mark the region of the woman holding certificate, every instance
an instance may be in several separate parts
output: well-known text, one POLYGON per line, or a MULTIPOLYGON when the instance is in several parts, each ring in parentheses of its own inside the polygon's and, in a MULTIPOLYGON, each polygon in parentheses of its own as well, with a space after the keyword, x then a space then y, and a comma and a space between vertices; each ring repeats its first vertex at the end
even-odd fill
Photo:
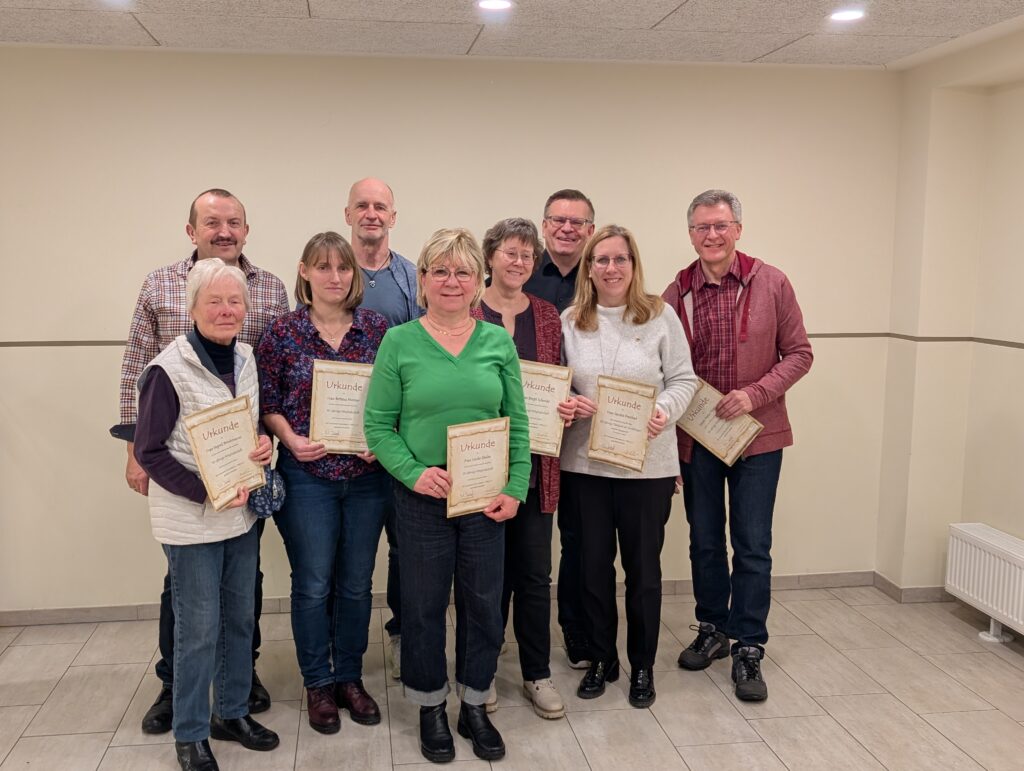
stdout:
MULTIPOLYGON (((173 693, 173 730, 178 763, 185 771, 217 768, 207 738, 237 741, 250 750, 271 750, 280 743, 277 735, 249 717, 248 701, 252 671, 251 645, 254 622, 253 587, 256 577, 259 544, 253 515, 247 507, 249 487, 237 486, 234 499, 215 509, 208 486, 211 472, 231 479, 230 469, 208 467, 211 458, 230 457, 235 465, 249 466, 262 479, 262 472, 231 449, 253 444, 258 416, 257 369, 251 346, 236 341, 250 302, 244 273, 215 257, 198 261, 188 274, 186 292, 189 313, 195 324, 193 331, 177 338, 146 367, 141 376, 134 453, 151 480, 148 497, 153 532, 168 558, 176 632, 173 693), (185 417, 247 396, 249 409, 218 425, 206 424, 199 433, 213 436, 214 453, 197 456, 196 439, 187 428, 185 417), (209 690, 212 682, 216 707, 211 715, 209 690)), ((264 435, 255 440, 256 448, 248 453, 248 461, 264 466, 273 454, 270 438, 264 435)))
MULTIPOLYGON (((318 732, 330 734, 340 730, 339 707, 347 709, 353 721, 369 725, 380 723, 380 709, 362 684, 362 660, 367 647, 374 560, 391 491, 390 479, 370 453, 329 452, 324 442, 310 440, 314 367, 341 362, 372 364, 388 324, 381 314, 358 307, 363 297, 363 279, 350 244, 336 232, 317 233, 305 246, 298 268, 295 293, 299 309, 278 318, 267 330, 257 349, 261 387, 261 411, 265 425, 280 441, 278 465, 287 492, 283 507, 274 517, 284 542, 292 570, 291 619, 298 661, 306 690, 309 724, 318 732)), ((332 380, 333 390, 358 404, 360 380, 332 380)), ((334 401, 334 408, 343 413, 347 401, 334 401)))
MULTIPOLYGON (((532 454, 528 496, 516 516, 506 524, 504 588, 502 598, 503 625, 507 626, 511 600, 515 599, 513 625, 518 645, 524 692, 538 715, 552 720, 564 716, 564 705, 550 676, 550 607, 552 516, 559 499, 559 462, 557 456, 532 454)), ((485 290, 480 306, 472 311, 473 317, 504 327, 512 336, 520 359, 554 365, 561 364, 561 323, 555 306, 523 291, 523 286, 538 266, 543 248, 534 224, 527 219, 512 218, 500 221, 485 233, 482 248, 491 281, 485 290)), ((551 419, 571 422, 576 406, 575 400, 569 399, 557 404, 558 413, 551 409, 551 419)))
POLYGON ((681 417, 698 385, 681 323, 660 298, 645 291, 639 252, 633 235, 625 228, 610 224, 599 229, 587 243, 582 257, 573 304, 562 313, 563 357, 573 369, 573 387, 577 395, 576 424, 566 430, 561 453, 562 487, 560 505, 574 507, 583 519, 582 562, 584 608, 592 638, 594 658, 577 691, 579 698, 595 698, 604 693, 605 683, 618 679, 620 667, 616 647, 617 616, 614 563, 617 537, 626 586, 627 654, 631 673, 629 700, 634 707, 648 707, 656 700, 652 672, 657 649, 661 606, 661 551, 679 464, 674 424, 681 417))
POLYGON ((402 600, 402 677, 407 697, 420 706, 421 753, 433 763, 453 760, 454 744, 445 711, 448 682, 445 651, 445 617, 453 577, 461 597, 456 616, 456 684, 462 700, 457 731, 471 740, 476 756, 490 761, 505 755, 503 739, 487 718, 485 702, 495 671, 503 636, 501 607, 505 524, 527 497, 530 473, 529 432, 517 352, 511 337, 496 325, 479 323, 470 314, 483 293, 484 262, 474 237, 464 229, 443 229, 432 234, 418 259, 418 304, 427 309, 424 317, 390 329, 378 351, 365 410, 365 435, 370 448, 396 480, 395 497, 399 533, 402 600), (471 513, 458 516, 468 485, 462 474, 484 472, 504 482, 471 513), (477 421, 506 426, 505 433, 452 441, 449 455, 449 437, 470 430, 477 421), (505 452, 499 469, 480 452, 489 448, 505 452))

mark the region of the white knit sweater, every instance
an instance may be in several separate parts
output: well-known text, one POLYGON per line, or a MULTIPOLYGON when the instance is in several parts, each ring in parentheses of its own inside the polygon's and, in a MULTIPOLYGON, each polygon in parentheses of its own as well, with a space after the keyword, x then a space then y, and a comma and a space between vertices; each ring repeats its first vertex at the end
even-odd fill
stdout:
POLYGON ((597 377, 602 374, 656 385, 658 390, 657 405, 669 418, 668 424, 659 436, 650 441, 643 470, 637 472, 589 459, 587 453, 591 419, 578 420, 565 431, 561 452, 561 470, 615 478, 654 478, 675 477, 680 473, 674 424, 683 414, 697 388, 698 382, 691 363, 689 347, 679 318, 666 305, 659 315, 642 325, 622 321, 626 306, 609 308, 598 305, 598 328, 590 333, 576 329, 572 306, 562 313, 563 359, 573 370, 573 391, 596 401, 597 377))

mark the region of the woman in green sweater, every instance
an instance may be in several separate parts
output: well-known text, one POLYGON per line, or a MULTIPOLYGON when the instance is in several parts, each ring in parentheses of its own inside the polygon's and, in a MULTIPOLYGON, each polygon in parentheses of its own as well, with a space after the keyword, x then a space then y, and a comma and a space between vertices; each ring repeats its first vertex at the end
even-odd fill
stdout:
POLYGON ((418 303, 427 310, 424 317, 390 329, 379 347, 366 405, 364 428, 369 447, 396 480, 395 499, 400 539, 403 634, 402 678, 408 698, 420 706, 421 751, 428 760, 442 763, 454 759, 454 746, 445 711, 448 684, 445 651, 445 617, 453 576, 463 599, 456 620, 456 686, 462 697, 458 733, 471 739, 476 756, 492 761, 506 753, 502 739, 487 717, 485 703, 503 638, 501 603, 504 549, 504 521, 514 516, 527 495, 530 470, 529 434, 517 352, 511 337, 502 327, 475 321, 469 313, 483 295, 484 260, 478 243, 465 229, 443 229, 432 234, 418 260, 418 303), (447 426, 500 417, 510 417, 509 478, 504 490, 480 512, 447 520, 446 501, 452 481, 446 469, 447 426))

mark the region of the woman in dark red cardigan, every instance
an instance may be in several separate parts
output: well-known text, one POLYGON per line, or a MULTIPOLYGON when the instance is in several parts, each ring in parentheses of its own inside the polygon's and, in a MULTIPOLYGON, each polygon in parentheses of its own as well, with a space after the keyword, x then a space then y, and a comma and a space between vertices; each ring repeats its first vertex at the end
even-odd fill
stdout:
MULTIPOLYGON (((539 716, 552 719, 564 716, 564 705, 550 677, 550 599, 552 522, 559 495, 559 458, 533 454, 529 494, 516 517, 506 522, 503 614, 507 626, 511 598, 515 598, 513 623, 526 695, 539 716)), ((552 304, 523 292, 522 287, 539 263, 542 247, 535 225, 525 218, 504 219, 487 231, 482 244, 490 279, 480 306, 471 312, 476 318, 505 327, 513 337, 520 358, 555 365, 561 364, 561 325, 558 312, 552 304)), ((574 411, 574 399, 559 404, 559 413, 568 423, 574 411)))

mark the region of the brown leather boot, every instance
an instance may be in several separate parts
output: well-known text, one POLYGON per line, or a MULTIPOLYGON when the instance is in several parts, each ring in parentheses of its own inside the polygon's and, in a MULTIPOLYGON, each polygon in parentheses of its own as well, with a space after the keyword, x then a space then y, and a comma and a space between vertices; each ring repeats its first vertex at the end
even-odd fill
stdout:
POLYGON ((374 725, 381 722, 381 714, 377 703, 366 691, 361 680, 351 682, 335 684, 335 696, 338 707, 349 710, 351 718, 354 722, 365 725, 374 725))
POLYGON ((307 689, 308 721, 311 727, 318 732, 325 734, 333 734, 338 732, 340 728, 340 722, 339 711, 335 700, 334 688, 330 685, 307 689))

